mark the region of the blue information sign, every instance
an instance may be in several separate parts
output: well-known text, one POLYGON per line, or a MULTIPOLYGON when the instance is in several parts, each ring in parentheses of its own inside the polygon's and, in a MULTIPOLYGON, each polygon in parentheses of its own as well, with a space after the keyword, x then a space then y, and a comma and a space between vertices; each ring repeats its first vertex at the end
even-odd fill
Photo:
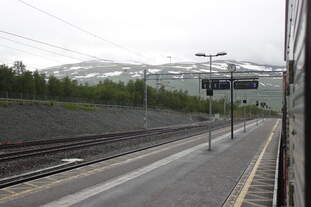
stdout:
POLYGON ((216 79, 212 80, 212 89, 217 90, 226 90, 230 89, 230 82, 226 80, 214 80, 216 79))
POLYGON ((234 89, 257 89, 259 84, 259 82, 257 81, 235 81, 234 84, 234 89))
MULTIPOLYGON (((230 89, 230 81, 226 80, 216 79, 212 79, 211 89, 216 90, 226 90, 230 89)), ((202 79, 202 89, 210 89, 210 85, 209 87, 210 81, 207 79, 202 79)))

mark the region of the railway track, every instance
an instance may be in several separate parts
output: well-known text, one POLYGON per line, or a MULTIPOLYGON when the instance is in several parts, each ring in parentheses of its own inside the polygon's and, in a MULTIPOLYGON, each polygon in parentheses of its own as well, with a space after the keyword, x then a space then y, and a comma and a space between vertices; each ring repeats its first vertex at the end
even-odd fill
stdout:
MULTIPOLYGON (((97 145, 107 144, 137 139, 147 136, 152 136, 159 135, 171 132, 177 132, 183 130, 198 128, 206 127, 206 125, 192 125, 188 126, 184 126, 163 128, 152 129, 143 131, 135 131, 111 134, 90 136, 86 137, 78 137, 77 139, 71 138, 66 139, 66 138, 51 140, 35 141, 24 143, 23 146, 25 148, 30 147, 33 149, 27 149, 10 152, 0 154, 0 162, 10 161, 13 160, 46 154, 79 149, 90 147, 97 145), (45 147, 48 145, 53 145, 51 146, 45 147)), ((15 147, 17 148, 21 148, 21 146, 17 144, 18 145, 10 145, 5 149, 11 149, 15 147)))
POLYGON ((154 132, 162 129, 160 128, 153 128, 155 129, 142 130, 138 130, 122 132, 118 132, 110 133, 95 135, 86 135, 74 137, 55 138, 44 140, 46 139, 39 140, 29 141, 16 144, 10 144, 0 145, 0 150, 16 149, 17 148, 30 147, 46 145, 55 144, 61 143, 60 144, 71 142, 77 142, 81 141, 98 139, 107 138, 112 138, 124 136, 134 135, 138 135, 144 133, 149 133, 153 131, 154 132))
MULTIPOLYGON (((24 174, 12 177, 6 178, 0 180, 0 189, 6 187, 20 183, 58 173, 88 165, 107 160, 117 157, 162 145, 201 134, 206 133, 207 124, 214 130, 221 128, 230 124, 226 121, 213 123, 206 123, 203 124, 178 126, 146 130, 134 131, 127 133, 126 132, 102 135, 91 136, 90 135, 86 141, 74 140, 76 142, 68 144, 69 140, 65 140, 63 145, 45 147, 50 144, 60 143, 60 138, 53 143, 52 140, 44 140, 44 143, 40 142, 31 142, 36 144, 32 145, 25 144, 28 146, 40 146, 43 148, 29 149, 6 153, 0 155, 0 162, 9 161, 14 161, 25 158, 47 154, 51 154, 59 152, 85 148, 102 144, 106 144, 131 140, 147 136, 164 134, 172 132, 178 132, 185 130, 198 129, 198 131, 185 136, 179 137, 173 140, 165 141, 145 147, 135 149, 110 156, 90 161, 85 161, 81 163, 72 163, 59 167, 53 167, 24 174)), ((13 146, 8 147, 13 149, 13 146)))

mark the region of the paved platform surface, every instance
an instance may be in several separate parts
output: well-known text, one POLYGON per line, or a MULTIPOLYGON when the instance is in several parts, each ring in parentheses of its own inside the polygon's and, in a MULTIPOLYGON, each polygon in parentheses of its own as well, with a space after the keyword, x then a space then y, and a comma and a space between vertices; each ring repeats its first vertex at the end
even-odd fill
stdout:
MULTIPOLYGON (((89 206, 109 206, 126 207, 159 206, 163 207, 170 206, 209 206, 214 207, 224 205, 228 197, 248 168, 250 173, 244 180, 248 182, 239 185, 242 190, 236 191, 237 197, 243 201, 251 199, 250 195, 240 196, 241 192, 247 192, 253 189, 250 185, 245 190, 246 183, 256 184, 253 180, 255 174, 259 172, 261 163, 265 160, 271 164, 267 159, 274 159, 275 149, 270 143, 276 142, 272 131, 277 130, 276 125, 278 121, 274 119, 267 119, 258 125, 254 121, 247 126, 247 130, 245 134, 242 128, 237 129, 234 141, 229 139, 229 127, 213 133, 212 151, 208 151, 207 135, 200 135, 184 140, 114 159, 109 161, 59 174, 0 190, 0 206, 89 206), (270 151, 273 156, 265 158, 262 153, 270 151)), ((241 202, 242 206, 247 206, 245 202, 241 202)), ((264 174, 258 174, 257 179, 264 174)))
POLYGON ((275 125, 269 137, 265 143, 261 146, 261 150, 259 150, 242 176, 239 182, 228 198, 224 206, 225 207, 269 207, 276 206, 276 192, 277 184, 276 182, 278 174, 277 173, 277 163, 279 151, 279 145, 281 129, 281 125, 275 125))

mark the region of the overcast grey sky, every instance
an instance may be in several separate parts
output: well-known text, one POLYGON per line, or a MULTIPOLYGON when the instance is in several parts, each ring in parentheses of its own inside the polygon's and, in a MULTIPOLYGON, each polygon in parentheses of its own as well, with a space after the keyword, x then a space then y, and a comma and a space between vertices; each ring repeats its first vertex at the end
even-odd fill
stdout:
MULTIPOLYGON (((14 33, 35 39, 47 42, 102 58, 118 61, 139 61, 151 64, 159 64, 168 62, 167 55, 173 56, 172 62, 189 61, 204 61, 193 54, 197 52, 209 52, 225 51, 229 54, 222 59, 246 60, 264 64, 273 64, 284 65, 283 60, 284 18, 285 2, 281 0, 151 0, 90 0, 86 1, 78 0, 23 0, 33 5, 49 12, 108 40, 131 49, 131 52, 125 50, 81 32, 35 10, 30 8, 16 0, 1 0, 0 5, 0 30, 14 33)), ((15 60, 23 60, 30 68, 40 68, 79 61, 54 55, 11 42, 0 38, 0 62, 9 63, 15 60), (4 47, 4 45, 33 53, 32 55, 4 47), (38 54, 44 57, 34 56, 38 54)), ((88 58, 37 44, 0 33, 0 37, 5 37, 38 47, 87 60, 88 58)))

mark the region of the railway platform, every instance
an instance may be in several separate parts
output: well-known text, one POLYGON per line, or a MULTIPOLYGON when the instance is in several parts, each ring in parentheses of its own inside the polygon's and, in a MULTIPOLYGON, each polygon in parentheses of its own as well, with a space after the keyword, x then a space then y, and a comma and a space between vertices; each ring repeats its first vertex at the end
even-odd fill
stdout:
POLYGON ((273 206, 275 186, 280 126, 281 122, 275 118, 257 121, 248 121, 246 133, 243 129, 243 124, 237 124, 235 128, 235 135, 233 140, 230 139, 230 127, 213 131, 212 150, 208 151, 208 143, 207 134, 198 135, 187 139, 174 142, 115 158, 102 162, 61 173, 30 181, 13 186, 0 189, 0 206, 12 207, 23 206, 42 206, 46 207, 63 206, 73 206, 77 207, 84 206, 116 206, 120 207, 167 206, 187 207, 192 206, 240 206, 244 207, 259 206, 273 206))
POLYGON ((239 181, 226 201, 223 207, 265 207, 263 206, 271 207, 277 206, 277 193, 278 163, 280 136, 280 129, 276 124, 267 140, 263 144, 260 149, 255 156, 251 161, 249 165, 245 171, 242 175, 239 181))

